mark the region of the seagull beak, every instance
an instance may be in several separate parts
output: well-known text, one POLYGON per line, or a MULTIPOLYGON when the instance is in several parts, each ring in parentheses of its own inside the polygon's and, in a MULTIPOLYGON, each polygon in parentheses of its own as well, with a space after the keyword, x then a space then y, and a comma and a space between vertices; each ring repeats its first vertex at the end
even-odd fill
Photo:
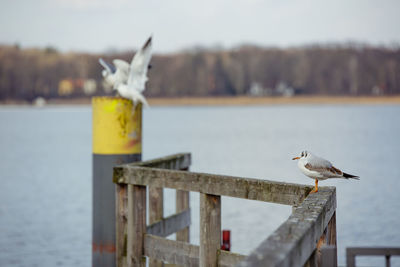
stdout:
POLYGON ((292 158, 292 160, 297 160, 301 158, 299 157, 296 157, 292 158))

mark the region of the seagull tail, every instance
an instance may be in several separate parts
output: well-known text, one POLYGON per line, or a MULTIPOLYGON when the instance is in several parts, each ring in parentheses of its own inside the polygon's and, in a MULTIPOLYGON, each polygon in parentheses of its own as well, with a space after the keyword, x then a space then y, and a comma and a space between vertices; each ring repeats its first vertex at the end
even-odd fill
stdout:
POLYGON ((147 102, 145 97, 139 92, 138 91, 136 97, 135 95, 136 100, 137 100, 143 104, 145 108, 146 107, 149 107, 149 104, 147 102))
POLYGON ((351 178, 354 179, 359 180, 360 179, 359 176, 357 176, 349 174, 343 172, 343 177, 347 179, 351 178))

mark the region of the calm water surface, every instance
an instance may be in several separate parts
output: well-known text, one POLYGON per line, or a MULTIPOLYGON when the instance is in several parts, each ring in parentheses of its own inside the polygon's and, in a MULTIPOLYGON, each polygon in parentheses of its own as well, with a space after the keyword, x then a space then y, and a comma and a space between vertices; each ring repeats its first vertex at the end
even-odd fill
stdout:
MULTIPOLYGON (((178 152, 191 152, 193 159, 192 171, 197 171, 313 185, 313 181, 301 174, 292 158, 305 149, 330 160, 339 168, 361 177, 360 181, 334 180, 320 182, 321 186, 332 185, 337 187, 337 221, 339 264, 345 265, 345 248, 349 246, 400 246, 400 106, 358 106, 322 105, 315 106, 199 107, 153 107, 144 111, 143 156, 148 159, 178 152)), ((23 107, 0 107, 0 266, 91 266, 91 107, 49 107, 42 109, 23 107)), ((280 225, 290 214, 291 208, 286 206, 227 198, 222 199, 222 227, 232 231, 232 250, 246 255, 280 225)), ((199 194, 191 194, 192 218, 191 243, 199 244, 199 194)), ((383 258, 357 258, 357 266, 384 266, 383 258)), ((167 215, 172 213, 175 205, 173 191, 167 190, 165 207, 167 215)), ((400 258, 392 258, 392 266, 400 266, 400 258)))

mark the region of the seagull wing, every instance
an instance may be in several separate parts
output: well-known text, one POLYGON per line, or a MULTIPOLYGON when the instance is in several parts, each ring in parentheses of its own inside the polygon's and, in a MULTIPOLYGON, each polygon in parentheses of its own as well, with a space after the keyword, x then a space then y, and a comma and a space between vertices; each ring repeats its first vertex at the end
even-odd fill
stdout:
POLYGON ((130 65, 129 63, 123 60, 119 59, 115 59, 114 58, 113 63, 116 67, 116 68, 128 73, 129 73, 129 69, 130 65))
POLYGON ((107 70, 108 73, 115 73, 116 69, 112 64, 108 63, 104 60, 101 58, 99 58, 99 62, 103 67, 103 68, 107 70))
POLYGON ((115 86, 118 86, 119 83, 124 83, 126 84, 128 79, 130 66, 129 63, 123 60, 118 59, 114 59, 113 62, 113 63, 116 67, 115 77, 116 83, 115 81, 115 86))
POLYGON ((326 177, 342 177, 344 173, 340 170, 334 167, 331 162, 322 158, 316 157, 314 156, 305 166, 308 170, 313 171, 319 172, 322 175, 326 177))
POLYGON ((152 36, 146 42, 142 48, 137 52, 133 58, 130 66, 130 70, 128 79, 128 83, 127 83, 129 87, 139 91, 139 92, 143 92, 145 88, 145 84, 148 79, 147 74, 148 66, 151 59, 152 41, 152 36))

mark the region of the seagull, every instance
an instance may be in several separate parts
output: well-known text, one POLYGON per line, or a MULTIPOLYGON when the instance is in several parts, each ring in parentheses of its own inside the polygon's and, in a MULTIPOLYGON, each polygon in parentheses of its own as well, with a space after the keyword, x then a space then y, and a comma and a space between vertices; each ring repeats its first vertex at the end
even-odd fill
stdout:
POLYGON ((119 59, 116 59, 112 60, 113 64, 110 64, 101 58, 100 57, 99 62, 104 68, 103 72, 102 70, 102 75, 106 82, 111 85, 115 90, 120 83, 126 83, 128 79, 130 66, 129 63, 123 60, 119 59))
POLYGON ((149 37, 141 49, 136 53, 131 62, 129 70, 129 74, 126 82, 119 83, 115 88, 121 96, 125 98, 132 99, 135 107, 138 102, 142 102, 145 106, 149 106, 145 98, 142 93, 145 89, 145 84, 148 79, 147 74, 151 57, 152 41, 152 37, 149 37))
POLYGON ((359 180, 359 177, 357 176, 345 173, 333 166, 331 162, 320 157, 314 155, 307 151, 303 151, 299 157, 295 157, 291 160, 298 160, 298 166, 301 171, 307 176, 315 180, 315 188, 310 192, 313 193, 318 192, 318 181, 327 179, 332 178, 343 178, 348 179, 350 178, 359 180))

